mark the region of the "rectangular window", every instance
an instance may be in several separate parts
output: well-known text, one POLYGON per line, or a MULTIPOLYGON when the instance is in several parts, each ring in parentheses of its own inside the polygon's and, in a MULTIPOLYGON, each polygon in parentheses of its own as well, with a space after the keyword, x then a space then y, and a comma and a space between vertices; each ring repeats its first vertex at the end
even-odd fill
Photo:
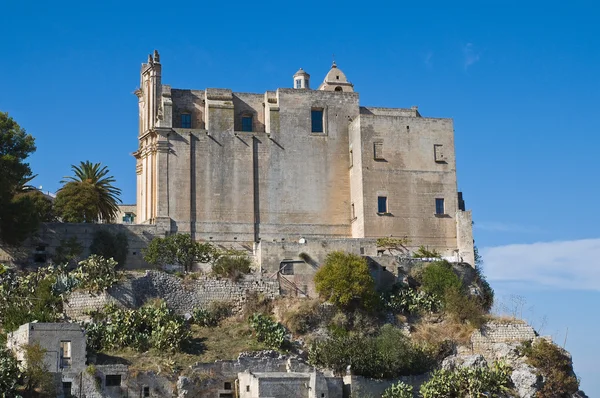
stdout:
POLYGON ((150 388, 147 386, 146 385, 143 389, 143 397, 150 397, 150 388))
POLYGON ((105 383, 106 387, 110 387, 119 386, 121 385, 121 375, 106 375, 105 383))
POLYGON ((247 116, 243 116, 242 119, 242 131, 247 132, 252 132, 253 130, 253 117, 249 115, 247 116))
POLYGON ((444 153, 443 146, 440 144, 435 144, 434 147, 434 154, 435 162, 441 163, 445 163, 446 162, 446 158, 444 153))
POLYGON ((282 262, 280 265, 280 270, 282 275, 294 275, 294 270, 293 263, 287 262, 282 262))
POLYGON ((374 159, 377 160, 384 160, 383 147, 383 142, 375 142, 374 145, 374 159))
POLYGON ((322 133, 324 132, 323 127, 324 123, 323 122, 323 110, 321 109, 314 109, 312 110, 311 111, 311 131, 314 133, 322 133))
POLYGON ((388 212, 387 201, 387 197, 383 196, 378 196, 378 213, 386 213, 388 212))
POLYGON ((301 79, 296 79, 296 87, 297 89, 302 88, 301 85, 301 81, 302 83, 301 79))
POLYGON ((182 114, 181 117, 181 128, 191 128, 191 115, 189 114, 182 114))
POLYGON ((349 163, 350 161, 349 167, 353 167, 353 151, 354 150, 350 149, 349 154, 349 163))
POLYGON ((71 366, 71 341, 61 341, 60 344, 60 364, 61 368, 67 368, 71 366))
POLYGON ((62 382, 63 390, 63 394, 66 398, 67 397, 71 396, 72 392, 72 382, 62 382))
POLYGON ((436 198, 436 214, 441 215, 445 214, 444 198, 436 198))
POLYGON ((351 220, 352 220, 356 219, 355 210, 355 206, 353 202, 351 205, 351 220))

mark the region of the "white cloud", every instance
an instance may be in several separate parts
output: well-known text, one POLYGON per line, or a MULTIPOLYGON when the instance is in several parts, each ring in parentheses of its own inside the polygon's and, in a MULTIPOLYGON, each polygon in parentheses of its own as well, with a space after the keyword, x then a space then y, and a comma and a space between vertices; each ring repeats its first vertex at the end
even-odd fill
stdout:
POLYGON ((466 69, 480 60, 480 53, 477 51, 472 43, 467 43, 463 48, 464 64, 464 68, 466 69))
POLYGON ((600 239, 586 239, 570 241, 544 242, 528 244, 517 244, 493 247, 486 247, 481 249, 485 267, 485 273, 490 281, 525 283, 531 283, 554 288, 582 290, 600 290, 600 239))

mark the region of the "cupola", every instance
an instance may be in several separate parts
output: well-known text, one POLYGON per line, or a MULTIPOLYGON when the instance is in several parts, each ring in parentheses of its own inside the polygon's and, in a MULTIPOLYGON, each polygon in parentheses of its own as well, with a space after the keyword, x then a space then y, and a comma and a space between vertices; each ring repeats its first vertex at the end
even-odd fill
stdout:
POLYGON ((327 74, 323 82, 319 87, 318 90, 331 91, 349 92, 353 92, 353 84, 348 81, 345 74, 339 69, 334 61, 332 65, 331 69, 327 74))
POLYGON ((301 68, 294 74, 293 79, 294 77, 294 83, 293 87, 296 89, 309 89, 310 87, 309 83, 310 77, 310 75, 301 68))

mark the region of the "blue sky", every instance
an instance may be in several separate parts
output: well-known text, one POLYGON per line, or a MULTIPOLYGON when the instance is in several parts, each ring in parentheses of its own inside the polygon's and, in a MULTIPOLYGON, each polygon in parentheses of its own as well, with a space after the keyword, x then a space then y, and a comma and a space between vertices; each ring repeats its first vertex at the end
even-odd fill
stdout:
POLYGON ((85 159, 105 163, 116 177, 126 203, 135 201, 135 162, 131 154, 137 147, 137 100, 133 93, 139 83, 139 67, 153 49, 160 50, 164 83, 183 88, 225 87, 244 92, 262 92, 292 85, 292 74, 301 66, 312 75, 313 86, 326 75, 333 57, 355 86, 363 105, 397 107, 417 105, 424 116, 454 117, 459 187, 474 215, 476 241, 483 254, 487 272, 501 304, 509 312, 516 307, 544 334, 550 334, 573 353, 576 371, 582 379, 582 388, 591 396, 600 395, 600 379, 596 370, 600 347, 596 339, 600 299, 600 214, 590 205, 600 194, 598 183, 600 135, 600 77, 600 7, 591 2, 514 2, 510 1, 464 2, 387 2, 227 2, 53 2, 5 0, 0 13, 0 110, 9 112, 36 140, 38 147, 30 162, 44 190, 55 191, 71 165, 85 159))

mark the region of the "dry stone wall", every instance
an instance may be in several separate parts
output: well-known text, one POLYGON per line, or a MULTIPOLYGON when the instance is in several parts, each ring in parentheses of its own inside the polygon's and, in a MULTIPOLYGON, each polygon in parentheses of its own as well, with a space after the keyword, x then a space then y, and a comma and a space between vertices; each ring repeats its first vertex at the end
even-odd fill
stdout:
POLYGON ((274 298, 279 295, 279 282, 274 279, 263 279, 250 275, 236 282, 223 278, 201 277, 197 279, 184 279, 161 271, 147 271, 143 274, 128 274, 127 279, 102 294, 94 295, 83 292, 75 292, 71 294, 64 306, 65 312, 71 319, 85 319, 90 311, 97 310, 109 303, 113 303, 129 308, 138 308, 151 298, 163 298, 169 307, 180 314, 191 313, 195 307, 207 307, 211 302, 223 301, 232 303, 235 311, 241 309, 249 292, 257 292, 268 298, 274 298))

